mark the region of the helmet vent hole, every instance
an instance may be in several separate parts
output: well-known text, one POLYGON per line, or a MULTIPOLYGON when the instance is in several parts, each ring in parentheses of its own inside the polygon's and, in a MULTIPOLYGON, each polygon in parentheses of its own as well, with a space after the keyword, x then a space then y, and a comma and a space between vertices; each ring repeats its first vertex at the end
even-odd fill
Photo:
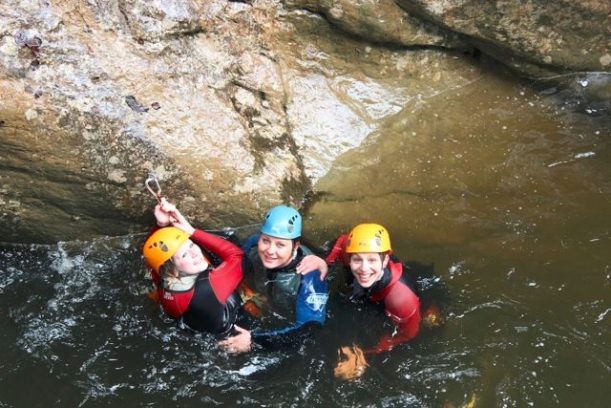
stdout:
MULTIPOLYGON (((169 250, 169 248, 167 244, 163 241, 159 241, 158 244, 160 250, 164 252, 168 252, 169 250)), ((153 244, 156 246, 157 246, 157 243, 153 244)))

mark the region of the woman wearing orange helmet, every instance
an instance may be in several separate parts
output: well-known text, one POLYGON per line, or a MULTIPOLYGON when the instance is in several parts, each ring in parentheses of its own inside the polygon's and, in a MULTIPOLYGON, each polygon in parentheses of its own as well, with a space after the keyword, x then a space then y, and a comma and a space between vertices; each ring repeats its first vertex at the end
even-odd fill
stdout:
POLYGON ((193 330, 212 333, 220 337, 225 337, 234 329, 239 310, 242 303, 237 289, 243 277, 241 262, 244 254, 237 246, 218 236, 194 228, 174 206, 162 198, 154 211, 158 225, 146 240, 143 246, 143 254, 156 287, 158 300, 166 313, 175 318, 179 318, 187 326, 193 330))
POLYGON ((387 315, 396 327, 395 333, 384 335, 372 349, 364 351, 357 347, 341 347, 341 353, 346 358, 337 365, 335 372, 336 376, 348 379, 360 376, 367 365, 364 354, 377 354, 389 351, 395 346, 408 341, 415 337, 418 333, 421 319, 419 298, 410 287, 401 262, 393 257, 389 234, 382 225, 369 223, 356 225, 350 232, 339 237, 325 260, 327 264, 331 265, 337 262, 350 269, 352 280, 352 299, 359 298, 370 302, 382 304, 387 315))

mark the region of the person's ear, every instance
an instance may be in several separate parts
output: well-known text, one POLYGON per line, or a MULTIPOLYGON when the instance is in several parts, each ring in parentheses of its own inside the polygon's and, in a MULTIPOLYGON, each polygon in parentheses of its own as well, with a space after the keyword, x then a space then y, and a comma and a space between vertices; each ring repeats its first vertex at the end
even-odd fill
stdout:
POLYGON ((390 257, 388 253, 386 253, 385 252, 384 257, 382 264, 383 268, 386 268, 388 264, 390 257))
POLYGON ((299 240, 295 240, 294 242, 293 240, 293 250, 292 254, 293 258, 296 257, 298 249, 300 245, 300 241, 299 240))

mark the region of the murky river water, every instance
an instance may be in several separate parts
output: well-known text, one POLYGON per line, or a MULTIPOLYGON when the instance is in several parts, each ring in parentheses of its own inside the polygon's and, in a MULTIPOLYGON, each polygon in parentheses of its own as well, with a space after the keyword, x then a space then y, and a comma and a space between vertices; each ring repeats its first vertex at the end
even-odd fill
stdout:
POLYGON ((478 406, 607 406, 611 393, 606 385, 611 378, 610 328, 611 308, 611 151, 609 117, 591 115, 593 110, 581 107, 582 113, 575 113, 574 101, 538 97, 531 89, 494 79, 485 89, 476 83, 438 101, 424 101, 407 108, 364 147, 344 155, 337 164, 337 170, 319 183, 320 197, 309 209, 309 224, 321 242, 359 222, 376 221, 389 227, 397 254, 405 258, 434 264, 435 272, 447 285, 451 299, 446 311, 448 319, 442 330, 391 356, 401 362, 379 364, 381 370, 392 379, 393 392, 384 385, 376 391, 398 398, 399 390, 419 396, 419 404, 438 406, 445 400, 462 403, 471 392, 477 393, 478 406))

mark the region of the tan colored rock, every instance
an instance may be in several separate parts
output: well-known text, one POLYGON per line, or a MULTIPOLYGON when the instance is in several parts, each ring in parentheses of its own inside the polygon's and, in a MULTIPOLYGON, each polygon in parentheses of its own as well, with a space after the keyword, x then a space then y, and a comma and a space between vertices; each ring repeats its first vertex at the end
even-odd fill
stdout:
MULTIPOLYGON (((43 242, 145 231, 150 223, 154 200, 142 186, 150 171, 158 176, 164 191, 200 227, 216 227, 257 222, 270 205, 282 202, 299 205, 308 190, 346 153, 368 141, 399 113, 406 117, 424 101, 479 81, 481 73, 476 61, 443 47, 462 47, 464 38, 438 31, 431 23, 419 23, 390 1, 292 1, 289 9, 279 0, 254 0, 249 2, 120 0, 115 2, 69 0, 43 4, 10 0, 0 3, 0 223, 6 241, 43 242)), ((609 90, 604 72, 576 82, 580 95, 604 100, 609 90)), ((536 50, 548 62, 562 61, 553 38, 536 50)), ((430 13, 452 13, 454 2, 430 3, 430 13)), ((511 60, 513 50, 484 39, 496 50, 503 49, 511 60)), ((496 32, 498 43, 520 37, 496 32)), ((608 51, 594 58, 603 66, 607 63, 608 51)), ((541 68, 529 55, 529 65, 541 68)), ((548 26, 540 25, 542 35, 547 34, 548 26)))
POLYGON ((431 46, 460 47, 461 43, 454 34, 426 21, 412 17, 409 13, 399 7, 394 0, 293 0, 286 2, 292 7, 302 8, 321 14, 333 24, 348 33, 376 43, 389 44, 405 46, 431 46))
POLYGON ((396 0, 398 4, 411 14, 432 22, 467 37, 468 41, 488 54, 521 72, 534 77, 546 76, 553 72, 564 72, 610 70, 603 57, 611 52, 611 3, 606 0, 578 0, 539 1, 435 0, 396 0))
POLYGON ((228 226, 259 219, 269 205, 293 198, 296 204, 309 186, 293 147, 275 141, 288 135, 282 104, 283 90, 275 64, 268 59, 259 41, 257 18, 263 18, 250 6, 242 3, 165 1, 133 1, 111 3, 71 1, 42 5, 10 1, 0 4, 0 119, 1 200, 9 204, 0 219, 7 232, 5 240, 35 242, 88 237, 99 234, 117 234, 140 229, 149 222, 153 199, 142 187, 148 172, 156 172, 167 196, 179 203, 183 211, 203 226, 228 226), (240 100, 251 107, 234 108, 234 94, 249 92, 253 97, 240 100), (272 146, 259 143, 259 139, 273 140, 272 146))

